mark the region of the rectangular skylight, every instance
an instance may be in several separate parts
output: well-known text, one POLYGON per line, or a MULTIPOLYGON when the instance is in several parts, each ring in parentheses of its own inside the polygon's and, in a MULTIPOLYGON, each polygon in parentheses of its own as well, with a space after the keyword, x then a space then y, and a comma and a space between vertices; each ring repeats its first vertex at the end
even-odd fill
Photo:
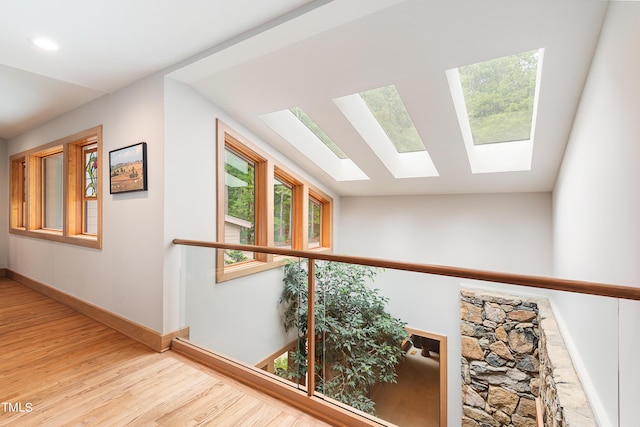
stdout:
POLYGON ((452 69, 446 71, 450 89, 472 173, 487 173, 531 170, 532 158, 537 108, 544 49, 526 52, 452 69))
POLYGON ((532 123, 536 86, 539 51, 535 50, 460 67, 458 70, 474 145, 528 140, 531 136, 532 123))
POLYGON ((340 150, 344 158, 340 157, 330 146, 323 142, 314 130, 303 121, 300 117, 308 116, 298 108, 292 108, 262 115, 260 118, 291 145, 313 162, 336 181, 345 181, 368 180, 369 178, 357 165, 340 150))
POLYGON ((425 147, 405 107, 395 86, 391 85, 361 92, 360 95, 371 112, 385 132, 393 145, 399 153, 403 153, 420 151, 424 151, 425 147))
POLYGON ((430 177, 439 176, 435 166, 417 132, 394 85, 333 99, 337 106, 392 175, 398 179, 407 178, 430 177))
POLYGON ((336 143, 332 141, 320 127, 299 107, 295 107, 290 109, 291 113, 297 118, 322 142, 340 159, 348 159, 348 157, 340 148, 336 143))

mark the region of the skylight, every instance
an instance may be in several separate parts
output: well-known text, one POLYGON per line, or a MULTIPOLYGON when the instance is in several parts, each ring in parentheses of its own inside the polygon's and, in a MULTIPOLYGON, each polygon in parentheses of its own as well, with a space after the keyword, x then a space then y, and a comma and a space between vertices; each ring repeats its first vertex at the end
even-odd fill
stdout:
POLYGON ((530 170, 533 146, 540 77, 544 50, 540 49, 503 57, 448 70, 447 75, 448 80, 471 167, 473 173, 483 173, 530 170))
POLYGON ((337 144, 333 142, 319 126, 299 107, 295 107, 290 109, 291 113, 306 126, 309 130, 337 156, 341 159, 347 159, 348 157, 340 148, 337 144))
POLYGON ((312 161, 336 181, 368 180, 369 178, 320 128, 304 111, 297 107, 263 115, 259 117, 291 145, 312 161))
POLYGON ((538 58, 539 51, 535 50, 460 67, 458 69, 473 138, 475 145, 525 140, 530 139, 536 83, 538 58))
POLYGON ((395 86, 391 85, 334 99, 334 102, 389 171, 396 178, 409 178, 438 176, 438 173, 405 107, 395 86))
POLYGON ((359 94, 375 118, 384 130, 391 142, 399 153, 424 151, 425 147, 405 107, 395 86, 392 85, 366 91, 359 94))

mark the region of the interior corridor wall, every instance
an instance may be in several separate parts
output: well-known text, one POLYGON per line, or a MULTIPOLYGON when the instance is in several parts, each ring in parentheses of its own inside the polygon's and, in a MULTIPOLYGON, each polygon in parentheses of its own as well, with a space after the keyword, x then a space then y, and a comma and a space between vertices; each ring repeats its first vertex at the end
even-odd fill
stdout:
MULTIPOLYGON (((607 15, 554 192, 554 251, 555 273, 559 276, 633 286, 640 284, 640 199, 638 191, 640 172, 637 162, 640 157, 638 112, 640 108, 640 26, 640 2, 611 2, 607 15)), ((596 407, 602 426, 637 426, 637 385, 640 381, 637 355, 640 351, 640 307, 639 303, 560 294, 554 297, 554 303, 573 342, 572 356, 579 366, 581 376, 596 407)))
MULTIPOLYGON (((523 274, 550 275, 552 270, 552 244, 551 193, 523 193, 516 194, 435 195, 431 196, 343 197, 340 212, 341 229, 337 253, 420 263, 447 265, 523 274)), ((385 271, 374 284, 390 299, 389 309, 392 315, 399 317, 413 327, 447 336, 449 352, 448 365, 448 420, 451 426, 459 425, 462 416, 460 372, 460 335, 459 288, 461 284, 495 288, 495 286, 460 279, 385 271)))
POLYGON ((65 292, 159 332, 163 326, 163 274, 162 270, 163 256, 162 226, 163 222, 163 82, 162 76, 151 76, 111 94, 106 95, 8 141, 9 155, 36 147, 98 125, 103 125, 103 158, 100 163, 103 197, 103 248, 99 250, 15 235, 9 235, 9 266, 12 270, 65 292), (108 152, 142 141, 147 142, 149 191, 109 195, 108 152))
POLYGON ((282 333, 282 319, 278 302, 283 286, 281 268, 220 283, 215 282, 214 250, 172 246, 171 241, 176 238, 210 241, 216 241, 216 119, 220 119, 292 172, 316 186, 334 199, 334 237, 338 229, 339 197, 239 123, 231 116, 186 84, 165 78, 165 231, 165 304, 169 326, 190 326, 191 341, 249 363, 255 363, 279 349, 292 340, 291 336, 282 333), (192 277, 188 289, 180 289, 180 283, 187 273, 192 277))
POLYGON ((0 268, 6 268, 8 265, 8 236, 9 208, 9 186, 10 174, 9 162, 7 154, 7 143, 4 139, 0 138, 0 206, 5 207, 0 209, 0 268))

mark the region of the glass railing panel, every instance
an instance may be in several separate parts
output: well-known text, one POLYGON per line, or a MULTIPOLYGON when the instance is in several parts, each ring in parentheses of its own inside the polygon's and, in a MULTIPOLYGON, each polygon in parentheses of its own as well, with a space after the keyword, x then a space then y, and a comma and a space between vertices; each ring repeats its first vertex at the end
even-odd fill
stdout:
POLYGON ((307 277, 308 259, 292 259, 285 261, 282 268, 281 293, 279 301, 279 310, 281 314, 282 326, 285 331, 292 331, 292 340, 287 354, 282 356, 280 367, 275 374, 306 389, 308 381, 308 342, 307 338, 308 326, 308 286, 307 277))
POLYGON ((181 326, 189 328, 189 341, 193 344, 233 360, 275 375, 299 388, 304 386, 305 368, 292 356, 299 352, 299 326, 297 317, 284 322, 282 305, 284 269, 277 268, 216 284, 216 249, 187 246, 182 246, 181 292, 181 326))
MULTIPOLYGON (((440 373, 440 355, 447 345, 444 336, 428 331, 430 312, 422 308, 429 306, 408 294, 402 297, 399 288, 410 289, 428 286, 430 275, 333 262, 317 261, 315 265, 315 390, 325 399, 342 403, 360 411, 400 426, 423 425, 440 426, 440 398, 441 378, 446 378, 446 372, 440 373)), ((441 391, 446 394, 446 387, 441 391)))
POLYGON ((479 421, 492 419, 505 425, 535 420, 535 398, 544 393, 542 400, 568 392, 573 396, 582 393, 585 401, 592 401, 593 418, 618 425, 619 388, 629 387, 620 376, 622 351, 634 335, 635 312, 618 299, 466 279, 324 261, 291 260, 274 269, 216 284, 215 249, 184 246, 182 265, 182 298, 181 325, 190 328, 190 342, 274 375, 302 391, 311 386, 315 396, 401 426, 419 425, 438 426, 452 416, 479 421), (313 267, 313 325, 309 327, 309 270, 313 267), (576 386, 566 387, 572 371, 576 386), (544 389, 557 379, 558 388, 544 389), (545 370, 550 360, 556 372, 545 370))

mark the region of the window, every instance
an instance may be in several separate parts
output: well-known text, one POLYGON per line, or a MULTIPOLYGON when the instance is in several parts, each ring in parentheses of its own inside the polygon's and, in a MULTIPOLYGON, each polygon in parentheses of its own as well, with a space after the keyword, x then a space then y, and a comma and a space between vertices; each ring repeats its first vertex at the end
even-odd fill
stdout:
POLYGON ((395 85, 390 85, 332 99, 334 102, 355 129, 392 175, 397 179, 439 176, 438 172, 417 130, 414 125, 395 85))
POLYGON ((358 93, 368 108, 387 135, 390 141, 398 153, 425 151, 425 147, 409 115, 395 86, 391 85, 384 87, 378 88, 358 93))
POLYGON ((368 180, 369 178, 340 148, 303 110, 298 107, 265 114, 260 116, 261 120, 275 131, 291 145, 296 148, 336 181, 368 180))
POLYGON ((42 158, 41 163, 42 167, 43 209, 43 228, 46 229, 62 231, 63 227, 63 158, 62 153, 58 153, 42 158))
POLYGON ((321 218, 321 203, 313 198, 309 198, 308 215, 309 215, 308 224, 308 244, 309 248, 319 247, 321 243, 321 227, 322 223, 321 218))
POLYGON ((274 180, 274 247, 292 248, 293 242, 293 186, 286 182, 280 179, 276 176, 274 180))
POLYGON ((101 249, 101 182, 99 174, 100 168, 102 140, 102 127, 99 126, 52 143, 15 155, 11 157, 11 210, 10 231, 15 234, 19 234, 101 249))
MULTIPOLYGON (((224 234, 225 242, 253 245, 255 241, 255 163, 227 147, 224 151, 225 173, 224 182, 225 186, 224 209, 224 234)), ((252 254, 238 251, 225 251, 225 264, 232 264, 252 258, 252 254)))
POLYGON ((11 199, 12 201, 10 219, 10 228, 25 228, 26 220, 26 162, 24 157, 19 157, 11 161, 11 199))
POLYGON ((348 157, 336 143, 332 141, 320 127, 299 107, 295 107, 290 110, 298 120, 299 120, 324 144, 340 159, 348 159, 348 157))
POLYGON ((531 167, 536 123, 538 98, 542 73, 544 49, 538 49, 447 70, 446 75, 472 173, 489 173, 519 171, 529 171, 531 167))
POLYGON ((96 144, 93 144, 82 147, 84 172, 84 190, 82 198, 82 233, 89 235, 96 235, 98 224, 98 202, 97 198, 98 194, 97 184, 98 176, 98 157, 96 144))
MULTIPOLYGON (((217 124, 218 158, 218 221, 217 226, 218 240, 224 242, 297 249, 331 250, 331 233, 332 199, 319 190, 299 178, 219 120, 217 124)), ((217 266, 217 281, 223 281, 280 266, 283 257, 235 250, 218 251, 217 266)))
POLYGON ((531 137, 532 124, 537 77, 539 51, 535 50, 460 67, 458 70, 474 144, 477 145, 527 140, 531 137))

